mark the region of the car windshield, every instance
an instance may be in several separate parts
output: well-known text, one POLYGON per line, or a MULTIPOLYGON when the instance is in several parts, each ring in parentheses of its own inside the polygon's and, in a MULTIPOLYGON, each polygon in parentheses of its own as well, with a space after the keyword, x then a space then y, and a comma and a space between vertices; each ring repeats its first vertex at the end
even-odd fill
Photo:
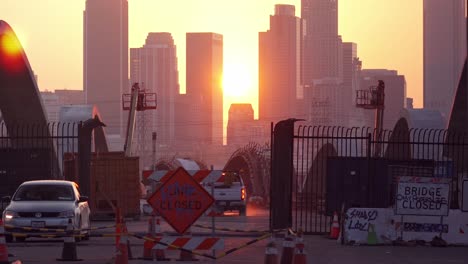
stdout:
POLYGON ((21 186, 12 199, 15 201, 73 201, 74 197, 73 190, 71 186, 61 185, 46 185, 40 184, 42 185, 29 185, 21 186))

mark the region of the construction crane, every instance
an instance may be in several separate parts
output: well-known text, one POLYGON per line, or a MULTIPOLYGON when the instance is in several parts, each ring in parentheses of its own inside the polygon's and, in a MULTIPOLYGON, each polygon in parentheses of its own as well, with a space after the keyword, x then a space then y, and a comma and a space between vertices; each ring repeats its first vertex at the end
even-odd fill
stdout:
POLYGON ((376 141, 376 146, 374 156, 378 156, 380 152, 380 146, 379 141, 380 137, 383 127, 383 122, 385 103, 385 84, 383 80, 378 80, 378 86, 372 86, 367 90, 357 90, 356 97, 356 106, 360 108, 369 109, 375 109, 375 130, 374 141, 376 141))
POLYGON ((157 107, 156 93, 148 93, 141 89, 138 83, 133 83, 130 94, 122 94, 122 102, 123 110, 129 110, 129 113, 127 123, 125 142, 124 146, 124 150, 125 156, 131 156, 132 143, 135 130, 136 113, 139 111, 151 110, 155 110, 157 107))

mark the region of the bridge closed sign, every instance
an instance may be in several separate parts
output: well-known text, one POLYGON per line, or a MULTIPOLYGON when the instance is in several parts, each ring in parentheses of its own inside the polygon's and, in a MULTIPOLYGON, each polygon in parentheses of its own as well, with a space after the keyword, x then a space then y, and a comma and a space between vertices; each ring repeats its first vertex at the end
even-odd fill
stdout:
POLYGON ((183 234, 213 203, 214 199, 184 168, 180 167, 165 181, 147 201, 179 234, 183 234))
POLYGON ((400 215, 413 215, 436 216, 448 216, 449 212, 449 196, 450 192, 449 183, 433 182, 399 182, 397 191, 395 204, 396 208, 395 214, 400 215))

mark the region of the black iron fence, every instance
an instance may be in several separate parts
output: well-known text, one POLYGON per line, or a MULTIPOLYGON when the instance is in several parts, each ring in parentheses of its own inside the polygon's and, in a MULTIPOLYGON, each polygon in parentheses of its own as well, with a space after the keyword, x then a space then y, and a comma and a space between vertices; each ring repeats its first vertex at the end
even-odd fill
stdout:
POLYGON ((46 125, 30 124, 10 124, 7 126, 4 122, 0 122, 0 197, 13 194, 19 184, 26 180, 47 179, 63 179, 64 159, 65 153, 76 153, 78 150, 78 132, 80 123, 50 123, 46 125))
POLYGON ((397 178, 403 176, 448 178, 452 179, 450 204, 451 208, 460 208, 461 180, 468 176, 468 136, 453 131, 429 129, 400 129, 396 131, 384 131, 378 134, 372 128, 354 128, 299 126, 294 133, 293 140, 293 204, 293 228, 303 230, 308 233, 328 233, 330 229, 331 216, 336 212, 352 207, 392 207, 397 178))

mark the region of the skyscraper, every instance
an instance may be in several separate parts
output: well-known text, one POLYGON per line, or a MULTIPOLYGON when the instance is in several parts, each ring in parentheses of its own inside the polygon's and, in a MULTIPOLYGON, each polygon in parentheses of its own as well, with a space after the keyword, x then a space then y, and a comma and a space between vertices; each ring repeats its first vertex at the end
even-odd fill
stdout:
POLYGON ((122 92, 127 90, 128 82, 128 5, 127 0, 87 0, 84 15, 84 44, 83 83, 86 103, 96 105, 98 108, 106 126, 106 132, 109 134, 119 134, 123 131, 122 126, 122 107, 121 102, 122 92))
POLYGON ((132 83, 138 82, 145 91, 149 93, 156 93, 157 97, 157 107, 156 111, 146 111, 145 115, 149 116, 145 134, 148 139, 144 141, 149 145, 151 142, 151 131, 157 131, 157 145, 170 146, 174 144, 175 122, 175 99, 179 92, 178 74, 176 48, 174 41, 170 33, 149 33, 144 46, 140 48, 134 48, 130 49, 130 78, 132 83))
MULTIPOLYGON (((185 113, 177 116, 183 116, 187 119, 184 125, 188 125, 185 131, 186 137, 195 143, 207 143, 215 145, 223 145, 223 95, 222 86, 223 64, 223 36, 215 33, 186 33, 186 97, 190 104, 191 109, 179 109, 185 113)), ((180 129, 185 129, 181 126, 180 129)))
POLYGON ((342 111, 341 115, 344 120, 342 124, 348 127, 355 127, 372 126, 374 125, 367 122, 368 111, 364 109, 356 107, 356 91, 360 89, 360 79, 362 63, 357 55, 357 44, 352 42, 344 42, 342 45, 343 60, 342 58, 343 76, 342 89, 339 97, 342 101, 342 111))
POLYGON ((446 120, 449 118, 450 113, 466 55, 466 29, 465 6, 465 0, 424 0, 423 4, 424 6, 424 31, 423 35, 424 47, 423 55, 424 65, 424 108, 441 111, 446 120))
POLYGON ((303 48, 304 53, 303 70, 303 80, 304 84, 312 84, 314 80, 326 78, 341 78, 341 56, 340 52, 341 48, 341 38, 338 34, 338 0, 301 0, 301 18, 305 20, 305 34, 303 48))
POLYGON ((270 29, 266 32, 259 32, 259 119, 263 121, 273 122, 277 122, 283 119, 297 117, 299 104, 298 99, 302 97, 301 74, 301 19, 295 16, 295 7, 292 5, 275 5, 275 15, 270 16, 270 29))
POLYGON ((251 104, 231 104, 229 110, 227 130, 227 145, 236 145, 240 146, 244 145, 249 142, 253 141, 253 137, 254 117, 254 111, 251 104))
POLYGON ((130 48, 130 75, 131 83, 138 82, 145 93, 156 93, 157 99, 157 110, 141 111, 137 113, 137 152, 143 167, 151 163, 151 152, 152 132, 157 132, 156 143, 157 153, 161 154, 174 144, 175 116, 175 98, 179 92, 176 50, 173 39, 170 33, 149 33, 142 48, 130 48))

